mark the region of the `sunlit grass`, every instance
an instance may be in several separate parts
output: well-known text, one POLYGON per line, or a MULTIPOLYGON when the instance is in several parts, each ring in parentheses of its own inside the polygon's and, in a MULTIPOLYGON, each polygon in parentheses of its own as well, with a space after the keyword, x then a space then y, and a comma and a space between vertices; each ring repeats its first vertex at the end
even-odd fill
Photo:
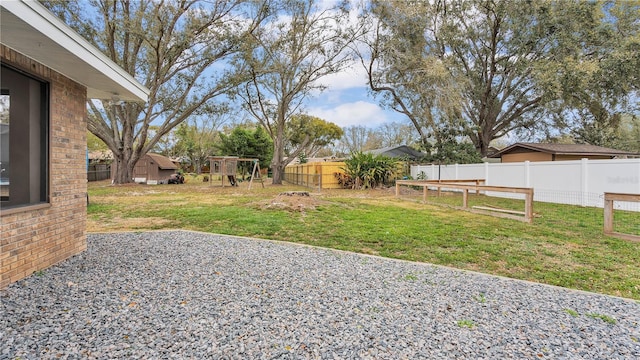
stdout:
MULTIPOLYGON (((476 214, 445 207, 396 199, 392 189, 367 191, 335 190, 312 194, 312 198, 320 201, 315 208, 299 211, 259 206, 284 191, 308 189, 296 187, 253 184, 253 188, 248 191, 246 182, 237 188, 193 182, 183 185, 167 185, 149 186, 140 185, 110 186, 106 183, 91 183, 89 190, 91 202, 88 208, 88 227, 90 231, 110 231, 170 229, 183 229, 294 242, 409 260, 432 263, 584 290, 640 299, 640 244, 602 235, 602 209, 542 203, 534 203, 534 224, 476 214)), ((520 210, 519 200, 500 199, 473 195, 470 204, 480 204, 520 210)), ((633 230, 640 221, 640 213, 616 211, 616 222, 626 224, 633 230)), ((454 195, 440 201, 457 202, 454 195)))

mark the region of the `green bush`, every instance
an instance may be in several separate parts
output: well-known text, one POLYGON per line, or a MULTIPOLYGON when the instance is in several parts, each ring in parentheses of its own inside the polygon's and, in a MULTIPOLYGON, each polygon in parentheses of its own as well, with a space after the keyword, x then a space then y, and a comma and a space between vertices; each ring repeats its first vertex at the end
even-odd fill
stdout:
POLYGON ((397 160, 385 156, 359 152, 352 154, 350 158, 344 161, 346 165, 342 169, 349 178, 353 179, 350 186, 352 189, 358 189, 375 188, 388 182, 395 173, 397 168, 397 160))

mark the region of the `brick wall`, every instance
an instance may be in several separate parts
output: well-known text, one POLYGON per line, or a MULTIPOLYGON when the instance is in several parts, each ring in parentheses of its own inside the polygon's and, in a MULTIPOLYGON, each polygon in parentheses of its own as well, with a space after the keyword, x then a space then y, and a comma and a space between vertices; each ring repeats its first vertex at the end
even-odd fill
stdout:
POLYGON ((50 204, 46 206, 36 206, 20 211, 16 209, 0 210, 0 289, 14 282, 86 250, 86 195, 87 191, 86 170, 86 88, 54 71, 0 44, 0 60, 50 82, 50 161, 49 167, 50 183, 50 204))

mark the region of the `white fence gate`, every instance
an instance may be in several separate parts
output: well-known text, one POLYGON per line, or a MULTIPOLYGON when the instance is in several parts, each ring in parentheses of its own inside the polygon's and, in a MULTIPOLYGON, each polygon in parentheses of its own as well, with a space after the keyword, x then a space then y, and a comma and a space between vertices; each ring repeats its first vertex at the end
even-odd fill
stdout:
MULTIPOLYGON (((430 180, 486 179, 486 185, 496 186, 529 187, 534 187, 534 200, 545 202, 596 207, 604 207, 604 192, 640 194, 640 159, 589 160, 583 159, 575 161, 526 162, 518 163, 492 163, 456 165, 420 165, 411 167, 411 174, 413 178, 420 178, 421 171, 430 180)), ((616 203, 616 208, 625 210, 640 211, 640 203, 625 202, 620 204, 616 203)), ((487 194, 491 195, 508 196, 508 194, 487 194)))

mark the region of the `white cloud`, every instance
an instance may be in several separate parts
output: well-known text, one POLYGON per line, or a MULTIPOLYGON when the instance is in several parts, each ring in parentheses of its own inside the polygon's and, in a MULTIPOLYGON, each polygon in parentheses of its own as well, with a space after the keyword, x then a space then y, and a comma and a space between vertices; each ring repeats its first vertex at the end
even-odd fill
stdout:
POLYGON ((388 114, 380 107, 374 103, 363 101, 344 103, 332 108, 312 107, 307 110, 308 114, 322 118, 322 119, 336 124, 341 127, 345 127, 355 125, 359 125, 369 127, 375 127, 389 120, 388 114))
POLYGON ((367 84, 367 74, 363 67, 359 64, 355 64, 350 67, 339 72, 328 75, 318 80, 319 83, 326 86, 331 90, 341 90, 353 88, 366 88, 367 84))

